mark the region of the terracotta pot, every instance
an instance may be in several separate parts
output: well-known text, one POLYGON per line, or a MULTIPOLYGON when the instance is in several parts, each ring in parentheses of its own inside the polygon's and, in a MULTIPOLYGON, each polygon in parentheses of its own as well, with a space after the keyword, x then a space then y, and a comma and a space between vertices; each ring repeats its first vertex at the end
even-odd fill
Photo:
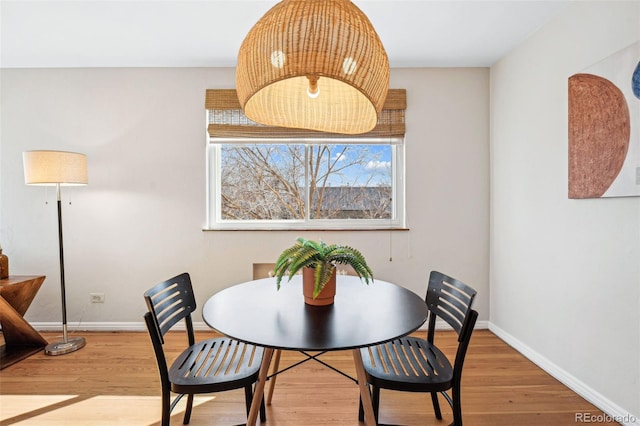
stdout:
POLYGON ((314 300, 313 293, 315 285, 314 269, 305 267, 303 270, 303 291, 305 302, 306 304, 316 306, 324 306, 333 304, 336 291, 336 271, 335 269, 330 279, 322 290, 314 300))

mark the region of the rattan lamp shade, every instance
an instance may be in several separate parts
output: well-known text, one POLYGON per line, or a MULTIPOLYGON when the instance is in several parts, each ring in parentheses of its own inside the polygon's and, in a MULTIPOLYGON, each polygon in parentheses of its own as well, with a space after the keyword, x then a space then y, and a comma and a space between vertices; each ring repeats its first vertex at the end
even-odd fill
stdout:
POLYGON ((236 87, 238 98, 246 116, 257 123, 276 126, 307 129, 344 134, 358 134, 368 132, 376 126, 377 116, 385 101, 389 84, 389 67, 388 58, 380 39, 366 16, 350 0, 284 0, 268 11, 249 32, 239 50, 236 74, 236 87))
POLYGON ((31 185, 53 185, 57 184, 66 185, 83 185, 88 183, 86 155, 78 153, 61 151, 25 151, 23 157, 25 183, 31 185))

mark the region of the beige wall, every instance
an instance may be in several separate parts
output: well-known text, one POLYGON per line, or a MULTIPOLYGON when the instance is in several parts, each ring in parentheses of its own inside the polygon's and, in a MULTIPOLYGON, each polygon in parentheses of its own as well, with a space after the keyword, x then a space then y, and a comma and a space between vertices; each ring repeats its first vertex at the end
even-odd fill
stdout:
POLYGON ((69 323, 72 329, 81 321, 80 328, 122 328, 138 324, 142 329, 143 291, 158 281, 187 270, 193 276, 200 306, 210 294, 252 277, 252 262, 272 262, 298 235, 354 245, 363 251, 378 278, 398 283, 423 296, 430 269, 439 269, 475 286, 479 293, 476 304, 482 322, 489 319, 488 201, 489 69, 393 69, 390 86, 408 89, 406 168, 409 232, 270 232, 202 232, 205 221, 205 134, 204 89, 234 86, 234 69, 2 69, 1 78, 0 240, 15 274, 44 274, 48 277, 26 317, 39 324, 60 322, 55 191, 23 185, 21 151, 32 149, 55 149, 79 151, 88 154, 89 186, 63 189, 63 206, 69 323), (107 295, 105 304, 89 304, 89 292, 102 292, 107 295))
POLYGON ((640 2, 598 2, 571 2, 564 13, 491 68, 491 328, 536 362, 611 414, 640 416, 640 198, 568 199, 567 78, 640 39, 640 2))

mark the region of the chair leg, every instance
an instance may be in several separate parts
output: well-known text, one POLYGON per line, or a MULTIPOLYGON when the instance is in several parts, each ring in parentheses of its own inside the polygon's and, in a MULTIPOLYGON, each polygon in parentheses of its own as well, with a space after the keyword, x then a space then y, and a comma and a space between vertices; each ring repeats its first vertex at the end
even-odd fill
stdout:
POLYGON ((459 385, 453 387, 452 392, 452 398, 453 404, 452 408, 454 420, 452 426, 462 426, 463 424, 462 417, 460 388, 459 385))
POLYGON ((260 411, 260 420, 261 422, 265 422, 266 420, 266 407, 264 397, 264 395, 261 402, 260 411))
POLYGON ((364 410, 361 397, 359 399, 359 406, 358 419, 360 422, 364 421, 364 410))
POLYGON ((431 395, 433 405, 436 418, 441 421, 442 417, 442 416, 439 404, 438 397, 438 392, 432 392, 431 395))
POLYGON ((248 385, 244 387, 245 394, 245 398, 246 410, 248 416, 249 414, 253 399, 253 392, 252 385, 248 385))
POLYGON ((162 388, 162 407, 161 422, 162 426, 170 426, 171 397, 170 390, 162 388))
POLYGON ((376 386, 372 386, 372 401, 374 412, 375 424, 379 423, 379 416, 380 394, 380 388, 376 386))
POLYGON ((192 411, 193 404, 194 398, 194 394, 188 394, 187 396, 187 400, 184 417, 183 424, 189 424, 192 411))
POLYGON ((279 364, 282 350, 275 350, 275 358, 273 362, 273 368, 271 372, 272 376, 269 381, 269 388, 267 394, 267 399, 266 401, 267 405, 271 405, 274 390, 277 376, 273 374, 277 372, 279 368, 279 364))
MULTIPOLYGON (((247 385, 249 386, 245 386, 245 398, 246 410, 248 416, 250 411, 253 400, 254 394, 252 385, 247 385)), ((259 416, 260 414, 260 421, 262 422, 266 421, 266 410, 265 401, 263 396, 260 407, 259 416)))

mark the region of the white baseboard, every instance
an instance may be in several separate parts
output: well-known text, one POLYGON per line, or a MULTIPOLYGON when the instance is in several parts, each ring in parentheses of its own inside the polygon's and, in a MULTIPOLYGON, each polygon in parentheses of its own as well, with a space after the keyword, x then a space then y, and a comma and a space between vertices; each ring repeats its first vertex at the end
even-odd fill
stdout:
MULTIPOLYGON (((610 421, 615 421, 626 426, 632 426, 640 425, 640 421, 638 418, 593 389, 577 378, 555 364, 540 354, 499 327, 489 321, 488 326, 489 330, 535 364, 569 388, 597 407, 610 417, 605 420, 610 421)), ((600 421, 597 423, 604 423, 604 421, 600 421)), ((576 423, 581 423, 581 421, 576 421, 576 423)))
MULTIPOLYGON (((71 333, 82 331, 103 331, 107 332, 120 331, 146 331, 145 322, 95 322, 67 323, 68 332, 71 333)), ((61 325, 59 322, 32 322, 30 326, 39 331, 57 331, 62 332, 61 325)), ((212 329, 202 321, 193 321, 194 329, 198 331, 205 331, 212 329)), ((489 321, 478 321, 473 329, 485 329, 489 328, 489 321)), ((451 329, 445 322, 438 319, 436 323, 436 329, 451 329)), ((177 323, 175 329, 184 329, 183 323, 177 323)), ((426 330, 426 323, 419 329, 426 330)))
MULTIPOLYGON (((436 321, 436 330, 452 330, 452 329, 445 321, 438 318, 436 321)), ((487 321, 477 321, 474 327, 474 330, 484 329, 488 329, 489 322, 487 321)), ((426 323, 419 329, 422 330, 426 330, 427 328, 427 323, 426 323)))
MULTIPOLYGON (((75 333, 85 331, 115 332, 120 331, 147 331, 145 323, 141 322, 95 322, 67 323, 68 333, 75 333)), ((31 326, 38 331, 62 332, 62 327, 60 322, 30 322, 31 326)), ((212 329, 202 321, 193 321, 194 330, 201 331, 205 331, 212 329)), ((177 330, 185 330, 184 322, 179 322, 173 327, 177 330)))
MULTIPOLYGON (((77 323, 69 322, 67 325, 68 333, 74 333, 84 331, 103 331, 107 332, 120 331, 146 331, 146 326, 144 322, 140 321, 141 322, 85 322, 77 323)), ((62 332, 62 327, 60 322, 30 322, 31 326, 38 331, 62 332)))

